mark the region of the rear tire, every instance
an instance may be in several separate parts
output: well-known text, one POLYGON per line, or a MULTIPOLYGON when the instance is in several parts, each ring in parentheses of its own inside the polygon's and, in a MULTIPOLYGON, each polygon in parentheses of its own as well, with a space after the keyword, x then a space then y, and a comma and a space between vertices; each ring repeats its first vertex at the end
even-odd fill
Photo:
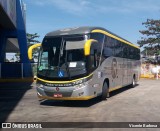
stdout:
POLYGON ((132 81, 131 88, 134 88, 136 85, 135 76, 134 74, 132 81))
POLYGON ((107 82, 104 82, 102 90, 101 100, 106 100, 107 98, 108 96, 109 98, 109 88, 107 82))

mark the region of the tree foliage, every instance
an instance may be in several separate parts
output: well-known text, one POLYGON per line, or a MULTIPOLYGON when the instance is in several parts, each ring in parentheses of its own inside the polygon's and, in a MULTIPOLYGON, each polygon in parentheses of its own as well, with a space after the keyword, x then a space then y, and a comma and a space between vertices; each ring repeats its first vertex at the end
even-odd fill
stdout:
MULTIPOLYGON (((40 43, 37 39, 38 37, 39 39, 39 37, 38 33, 34 33, 34 34, 27 33, 27 42, 28 48, 34 44, 36 43, 40 43)), ((37 59, 39 50, 38 48, 37 48, 33 50, 33 54, 31 55, 33 55, 33 59, 37 59)), ((15 54, 16 60, 16 61, 20 61, 20 52, 19 52, 15 54)))
POLYGON ((28 46, 32 45, 33 44, 38 43, 40 42, 36 39, 38 38, 39 38, 39 37, 38 33, 34 33, 34 34, 27 33, 27 42, 28 46))
POLYGON ((140 38, 142 39, 137 42, 140 46, 141 47, 146 47, 145 49, 149 51, 150 50, 154 50, 156 53, 159 49, 160 51, 160 20, 147 19, 147 21, 142 23, 142 25, 146 26, 144 27, 148 29, 144 30, 138 31, 144 36, 140 38))
MULTIPOLYGON (((34 34, 27 33, 27 41, 28 47, 29 47, 36 43, 40 43, 37 39, 38 37, 39 39, 39 37, 38 33, 34 33, 34 34)), ((32 56, 33 54, 33 59, 37 59, 38 57, 39 48, 35 48, 33 51, 33 53, 32 56)))
POLYGON ((151 55, 152 56, 156 54, 156 55, 160 54, 160 50, 158 48, 152 47, 146 47, 148 46, 144 47, 144 49, 141 53, 141 54, 146 55, 151 55))

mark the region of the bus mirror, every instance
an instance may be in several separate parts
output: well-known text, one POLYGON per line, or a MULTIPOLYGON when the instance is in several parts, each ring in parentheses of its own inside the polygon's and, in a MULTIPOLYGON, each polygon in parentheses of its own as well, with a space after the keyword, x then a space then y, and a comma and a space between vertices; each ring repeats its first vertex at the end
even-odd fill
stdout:
POLYGON ((36 43, 38 44, 33 44, 33 45, 29 47, 28 52, 28 56, 29 60, 32 60, 32 53, 33 49, 34 49, 41 46, 41 43, 36 43))
POLYGON ((84 55, 86 56, 90 55, 90 53, 91 45, 98 44, 98 41, 93 39, 89 39, 89 41, 88 39, 84 45, 84 55))

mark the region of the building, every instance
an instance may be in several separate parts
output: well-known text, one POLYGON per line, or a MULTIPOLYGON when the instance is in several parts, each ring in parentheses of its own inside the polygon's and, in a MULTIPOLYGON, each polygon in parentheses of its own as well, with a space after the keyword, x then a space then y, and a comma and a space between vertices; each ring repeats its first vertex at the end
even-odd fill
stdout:
POLYGON ((15 78, 25 78, 32 77, 32 70, 30 62, 28 58, 27 49, 28 51, 26 34, 25 21, 25 12, 24 7, 22 1, 18 0, 0 0, 0 79, 15 78), (6 59, 6 53, 12 53, 10 52, 15 53, 19 52, 20 54, 20 61, 18 62, 7 62, 6 59))

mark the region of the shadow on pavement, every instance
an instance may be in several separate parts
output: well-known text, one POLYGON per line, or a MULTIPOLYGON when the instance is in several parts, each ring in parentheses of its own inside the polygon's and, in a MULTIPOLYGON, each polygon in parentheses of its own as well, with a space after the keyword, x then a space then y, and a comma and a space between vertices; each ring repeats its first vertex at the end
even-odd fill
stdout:
POLYGON ((23 96, 27 90, 31 89, 31 84, 33 84, 28 82, 26 83, 0 83, 0 122, 4 122, 6 121, 8 117, 17 105, 22 98, 23 96))
POLYGON ((78 100, 72 101, 74 100, 61 101, 47 100, 42 101, 40 104, 41 105, 51 106, 55 106, 70 107, 89 107, 96 104, 100 102, 101 100, 97 98, 92 98, 94 99, 84 101, 78 100))
MULTIPOLYGON (((99 99, 101 98, 97 97, 90 100, 84 101, 62 101, 48 100, 44 100, 40 101, 40 105, 50 106, 54 106, 69 107, 89 107, 98 103, 102 101, 99 99)), ((110 97, 114 97, 113 96, 128 90, 130 89, 134 89, 128 86, 125 87, 121 88, 110 93, 110 97)), ((137 88, 135 87, 139 85, 138 84, 134 87, 135 88, 137 88)))
POLYGON ((134 88, 129 86, 126 86, 111 92, 110 93, 110 97, 112 97, 125 91, 127 91, 127 90, 136 88, 139 84, 136 84, 134 88))

